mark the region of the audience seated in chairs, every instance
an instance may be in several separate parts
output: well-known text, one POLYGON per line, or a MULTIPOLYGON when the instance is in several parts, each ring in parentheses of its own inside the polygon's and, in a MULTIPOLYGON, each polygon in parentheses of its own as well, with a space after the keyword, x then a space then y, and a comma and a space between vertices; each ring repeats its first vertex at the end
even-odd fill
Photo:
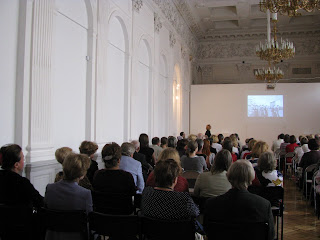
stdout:
POLYGON ((24 166, 24 155, 20 146, 16 144, 9 144, 1 147, 0 152, 0 163, 2 170, 0 170, 0 210, 0 237, 2 240, 23 239, 40 239, 38 228, 39 222, 37 215, 33 214, 33 209, 37 209, 43 206, 43 198, 30 182, 27 178, 21 176, 24 166))
POLYGON ((232 158, 230 152, 224 149, 217 153, 210 172, 201 173, 198 177, 196 181, 193 195, 196 197, 207 198, 212 197, 216 197, 227 192, 231 187, 231 185, 227 178, 226 174, 232 162, 232 158))
POLYGON ((147 179, 149 174, 153 169, 153 168, 146 160, 145 154, 139 153, 140 148, 140 144, 139 141, 135 140, 133 140, 132 139, 131 144, 133 144, 135 148, 135 151, 133 155, 133 158, 141 163, 142 167, 142 171, 144 180, 146 182, 147 179))
MULTIPOLYGON (((182 169, 176 161, 172 159, 165 159, 167 160, 162 160, 157 163, 154 170, 155 182, 155 187, 146 187, 143 192, 142 197, 141 211, 142 215, 147 217, 156 219, 177 221, 178 220, 184 220, 194 218, 199 215, 199 209, 193 201, 189 194, 185 192, 178 192, 174 191, 174 187, 177 183, 178 177, 181 173, 182 169)), ((160 230, 165 232, 165 229, 160 230)))
POLYGON ((128 172, 121 170, 119 167, 121 155, 121 150, 120 146, 116 143, 111 143, 104 146, 102 150, 102 159, 105 164, 105 169, 98 170, 94 176, 93 185, 93 198, 94 210, 100 212, 108 214, 116 214, 120 215, 131 214, 134 212, 134 208, 132 198, 135 194, 137 190, 132 175, 128 172))
POLYGON ((198 149, 198 145, 196 141, 189 141, 188 145, 187 146, 187 156, 185 156, 181 157, 181 165, 185 172, 186 171, 192 170, 201 173, 208 168, 205 160, 202 156, 196 156, 196 153, 198 149))
POLYGON ((276 170, 276 167, 277 163, 273 153, 269 152, 265 152, 260 155, 260 156, 258 160, 258 166, 254 168, 255 170, 256 176, 252 183, 255 186, 261 186, 266 187, 279 186, 283 187, 283 177, 280 171, 276 170))
POLYGON ((252 138, 253 139, 249 140, 248 145, 248 152, 244 153, 241 158, 242 159, 247 159, 247 156, 249 160, 250 158, 252 153, 252 149, 255 144, 255 143, 258 141, 252 138))
MULTIPOLYGON (((58 148, 55 152, 55 157, 58 162, 62 165, 64 160, 66 159, 67 155, 71 153, 72 151, 72 149, 68 147, 60 147, 62 148, 58 148)), ((55 181, 53 182, 57 182, 63 179, 63 171, 60 171, 56 174, 55 181)))
MULTIPOLYGON (((226 193, 215 198, 210 198, 206 203, 204 215, 204 223, 205 231, 211 231, 208 228, 210 222, 220 222, 225 224, 246 223, 250 225, 250 222, 264 222, 268 223, 269 232, 268 239, 272 240, 274 236, 274 231, 273 218, 271 209, 271 205, 269 201, 261 197, 251 193, 247 189, 254 178, 255 173, 251 163, 246 160, 238 160, 232 164, 227 173, 227 176, 233 188, 226 193)), ((231 228, 228 229, 232 232, 231 228)), ((210 238, 210 233, 208 237, 210 238)))
POLYGON ((215 157, 215 153, 212 153, 210 150, 210 141, 207 139, 205 139, 204 142, 202 153, 207 156, 205 160, 206 160, 206 162, 208 169, 210 169, 213 163, 215 157))
POLYGON ((219 141, 218 136, 214 135, 212 138, 212 142, 211 147, 215 149, 216 153, 217 153, 222 150, 222 146, 219 142, 218 144, 219 141))
MULTIPOLYGON (((181 164, 179 155, 177 151, 173 148, 170 147, 165 149, 160 153, 157 163, 164 160, 171 159, 175 160, 181 168, 181 164)), ((189 188, 187 180, 183 177, 181 176, 181 172, 178 176, 176 185, 174 187, 174 191, 181 192, 189 192, 189 188)), ((155 181, 154 172, 155 171, 151 172, 146 183, 146 186, 155 187, 155 181)))
MULTIPOLYGON (((88 169, 90 165, 90 160, 87 155, 81 154, 70 153, 66 158, 63 163, 63 180, 52 184, 48 184, 46 188, 45 199, 44 198, 46 208, 54 210, 81 210, 86 211, 87 214, 93 210, 92 201, 91 191, 82 187, 78 185, 79 181, 85 176, 88 169)), ((81 239, 80 233, 66 232, 57 232, 48 230, 46 235, 46 239, 57 239, 61 238, 70 239, 81 239)))
POLYGON ((185 154, 186 156, 186 147, 188 143, 188 140, 186 139, 180 139, 182 140, 178 140, 177 144, 177 148, 176 148, 178 152, 180 157, 184 156, 185 154))
POLYGON ((316 164, 320 163, 320 158, 319 143, 314 139, 310 139, 308 143, 308 146, 310 150, 310 152, 306 152, 302 157, 299 166, 303 169, 303 173, 304 171, 309 165, 316 164))
POLYGON ((281 145, 284 141, 284 134, 282 133, 278 135, 278 139, 274 141, 273 142, 271 149, 274 153, 278 148, 279 150, 281 145))

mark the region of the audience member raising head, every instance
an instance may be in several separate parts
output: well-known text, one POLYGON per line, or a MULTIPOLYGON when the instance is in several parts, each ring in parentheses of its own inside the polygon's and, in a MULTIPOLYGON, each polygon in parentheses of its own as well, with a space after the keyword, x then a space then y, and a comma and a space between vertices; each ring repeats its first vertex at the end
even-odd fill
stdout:
POLYGON ((180 220, 193 218, 199 215, 199 209, 194 203, 189 193, 185 192, 180 192, 172 191, 177 183, 179 175, 181 170, 176 160, 171 159, 167 159, 158 161, 155 167, 154 173, 155 179, 155 183, 156 187, 146 187, 143 192, 142 196, 141 211, 144 216, 146 216, 158 219, 171 220, 180 220))
POLYGON ((154 150, 153 149, 149 147, 149 138, 147 134, 143 133, 139 135, 140 148, 139 153, 144 154, 148 163, 149 164, 153 167, 155 163, 156 159, 155 157, 154 150))
POLYGON ((271 205, 269 201, 257 195, 250 193, 247 189, 254 178, 255 174, 251 163, 246 160, 238 160, 231 165, 227 173, 227 177, 233 188, 224 194, 214 198, 207 199, 204 215, 204 221, 205 231, 208 227, 208 221, 223 222, 229 222, 231 218, 234 223, 252 223, 252 221, 259 222, 268 222, 268 226, 269 230, 268 239, 273 240, 274 234, 274 230, 273 217, 271 209, 271 205))
POLYGON ((24 168, 24 155, 20 146, 16 144, 9 144, 1 147, 0 152, 0 159, 2 164, 0 174, 0 187, 1 191, 0 198, 0 204, 17 205, 24 205, 32 207, 39 207, 43 206, 43 198, 30 182, 27 178, 20 176, 24 168))
MULTIPOLYGON (((168 159, 172 159, 176 161, 180 169, 180 173, 178 177, 176 185, 174 187, 174 191, 181 192, 189 192, 189 188, 188 183, 186 179, 180 175, 182 172, 181 163, 179 155, 177 151, 173 148, 166 148, 161 152, 157 161, 157 164, 159 161, 163 161, 168 159)), ((155 186, 154 172, 155 171, 151 172, 146 183, 146 186, 156 187, 155 186)))
POLYGON ((197 179, 195 184, 194 191, 194 196, 207 198, 208 197, 216 197, 228 191, 231 187, 226 175, 227 171, 232 163, 232 158, 231 154, 227 149, 223 149, 216 155, 210 172, 205 172, 200 174, 197 179))
POLYGON ((187 156, 182 156, 181 159, 181 164, 184 170, 187 171, 196 171, 200 173, 201 173, 208 168, 207 167, 205 159, 201 156, 196 156, 196 153, 198 149, 198 145, 197 142, 193 141, 189 141, 188 145, 187 146, 187 156))
POLYGON ((257 168, 255 168, 256 177, 254 181, 253 180, 253 185, 261 186, 266 187, 280 186, 283 187, 283 177, 280 171, 276 170, 277 164, 277 162, 275 158, 273 153, 269 152, 265 152, 260 155, 258 162, 257 168))
POLYGON ((120 146, 116 143, 111 143, 104 146, 101 153, 102 155, 102 159, 105 164, 105 169, 98 170, 95 174, 93 182, 94 196, 93 198, 96 211, 102 212, 110 214, 131 214, 133 211, 132 196, 134 196, 136 192, 136 188, 134 180, 130 173, 122 170, 119 167, 121 155, 121 150, 120 146))

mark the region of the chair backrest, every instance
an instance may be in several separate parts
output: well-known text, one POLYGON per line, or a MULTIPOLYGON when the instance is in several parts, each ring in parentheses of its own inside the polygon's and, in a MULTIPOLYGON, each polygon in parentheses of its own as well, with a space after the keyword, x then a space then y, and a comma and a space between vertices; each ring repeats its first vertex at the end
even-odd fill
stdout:
POLYGON ((133 213, 134 211, 134 207, 131 195, 120 193, 108 193, 104 192, 92 191, 92 195, 94 211, 103 213, 107 214, 128 215, 133 213))
POLYGON ((305 175, 305 180, 310 179, 312 178, 310 177, 309 177, 308 173, 312 173, 312 174, 309 175, 312 176, 313 176, 313 173, 315 170, 317 166, 317 164, 311 164, 313 165, 309 165, 305 170, 304 177, 305 175))
POLYGON ((31 232, 32 216, 33 212, 31 207, 23 205, 12 205, 0 204, 0 240, 15 239, 31 239, 31 232))
POLYGON ((271 187, 265 187, 253 186, 249 186, 248 189, 248 191, 254 194, 256 194, 270 201, 271 205, 272 206, 279 207, 281 202, 282 205, 283 204, 284 196, 284 191, 283 187, 279 186, 271 187))
POLYGON ((188 182, 189 188, 194 188, 195 183, 197 178, 200 173, 196 171, 188 170, 189 171, 185 171, 182 173, 182 177, 186 178, 188 182))
POLYGON ((295 153, 293 152, 289 152, 285 154, 285 158, 291 158, 295 156, 295 153))
POLYGON ((100 235, 107 236, 113 239, 130 239, 136 236, 140 233, 139 220, 137 215, 115 215, 105 214, 96 212, 92 212, 88 214, 89 224, 89 229, 94 232, 100 235))
POLYGON ((54 232, 68 232, 79 233, 84 239, 88 239, 88 233, 87 216, 86 211, 80 210, 52 210, 54 209, 41 208, 40 213, 42 220, 43 227, 47 230, 50 230, 54 232))
POLYGON ((172 239, 195 240, 195 224, 194 219, 182 220, 178 221, 162 220, 151 218, 145 216, 141 216, 141 229, 143 237, 149 240, 155 240, 172 239))
POLYGON ((274 153, 275 158, 278 159, 281 151, 280 148, 278 149, 276 149, 274 153))
POLYGON ((268 234, 269 230, 267 222, 247 222, 237 223, 225 222, 227 223, 221 222, 215 222, 209 221, 205 229, 208 239, 209 240, 217 239, 232 240, 236 239, 257 240, 268 240, 268 234))

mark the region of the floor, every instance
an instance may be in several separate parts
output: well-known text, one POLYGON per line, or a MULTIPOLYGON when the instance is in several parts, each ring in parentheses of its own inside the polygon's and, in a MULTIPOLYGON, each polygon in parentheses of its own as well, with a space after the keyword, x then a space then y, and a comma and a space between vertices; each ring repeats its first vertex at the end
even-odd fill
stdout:
POLYGON ((284 240, 313 240, 320 239, 320 220, 318 220, 314 212, 314 207, 310 205, 310 204, 296 185, 295 182, 289 179, 285 179, 284 182, 284 191, 285 189, 284 202, 285 207, 284 212, 284 240))

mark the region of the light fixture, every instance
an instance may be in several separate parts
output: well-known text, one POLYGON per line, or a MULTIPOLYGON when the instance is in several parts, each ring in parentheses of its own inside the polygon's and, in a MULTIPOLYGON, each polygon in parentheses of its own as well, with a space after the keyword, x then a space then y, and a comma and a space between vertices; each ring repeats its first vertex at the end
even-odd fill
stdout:
POLYGON ((270 67, 266 69, 259 69, 255 70, 255 73, 254 73, 257 80, 260 80, 268 82, 268 83, 275 82, 283 78, 284 75, 282 70, 279 68, 275 68, 277 67, 271 68, 270 67))
POLYGON ((308 12, 314 11, 316 9, 320 10, 320 0, 260 0, 260 10, 266 13, 268 9, 270 12, 275 13, 279 13, 283 15, 287 15, 290 17, 299 16, 302 14, 297 12, 299 9, 303 9, 308 12))
POLYGON ((288 59, 294 57, 295 53, 295 48, 292 43, 288 39, 284 40, 281 37, 280 42, 277 41, 277 37, 276 35, 277 29, 276 25, 277 21, 277 14, 272 14, 272 21, 274 25, 273 30, 273 38, 271 41, 270 19, 270 13, 271 12, 267 11, 267 18, 268 22, 267 29, 267 38, 264 43, 259 42, 261 43, 260 44, 256 46, 256 53, 258 57, 262 60, 265 60, 269 62, 269 67, 271 62, 275 63, 274 64, 278 63, 283 59, 288 59))
POLYGON ((176 96, 176 100, 179 100, 179 96, 176 96))

